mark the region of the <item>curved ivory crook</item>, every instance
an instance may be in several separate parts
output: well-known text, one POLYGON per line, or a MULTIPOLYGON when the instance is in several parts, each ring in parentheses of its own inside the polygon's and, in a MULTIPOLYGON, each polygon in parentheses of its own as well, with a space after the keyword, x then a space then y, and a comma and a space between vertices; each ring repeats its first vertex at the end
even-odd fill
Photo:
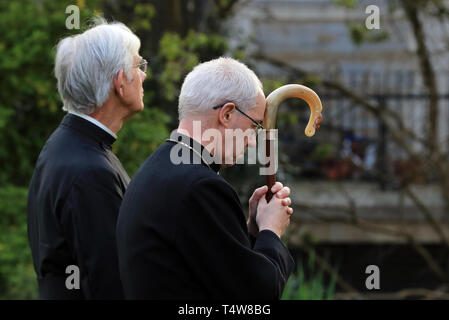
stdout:
POLYGON ((319 118, 321 117, 322 105, 319 97, 313 90, 305 86, 296 84, 288 84, 290 85, 285 85, 273 91, 266 99, 267 104, 264 119, 264 128, 268 130, 275 128, 278 108, 281 102, 286 99, 295 97, 300 98, 307 102, 310 108, 311 112, 308 123, 305 129, 305 134, 309 137, 314 135, 316 130, 315 127, 319 118))
MULTIPOLYGON (((266 102, 267 104, 264 117, 264 128, 270 130, 275 128, 278 108, 281 102, 289 98, 296 97, 305 100, 309 105, 311 112, 308 123, 305 130, 305 134, 309 137, 313 136, 322 119, 321 113, 322 109, 322 105, 319 97, 314 91, 307 87, 296 84, 288 84, 290 85, 285 85, 275 90, 267 97, 266 102)), ((265 196, 268 203, 273 196, 271 189, 276 180, 276 174, 266 175, 266 183, 268 187, 268 190, 265 196)), ((267 131, 266 150, 266 155, 268 159, 271 159, 269 131, 267 131)), ((268 162, 266 166, 270 166, 268 162)))

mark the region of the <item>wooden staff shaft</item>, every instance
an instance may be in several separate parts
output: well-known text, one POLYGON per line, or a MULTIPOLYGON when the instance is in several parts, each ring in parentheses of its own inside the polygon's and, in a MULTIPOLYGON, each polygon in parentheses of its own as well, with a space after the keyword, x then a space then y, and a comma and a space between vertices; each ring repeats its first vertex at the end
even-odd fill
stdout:
MULTIPOLYGON (((272 199, 273 195, 273 194, 271 190, 272 186, 275 184, 276 180, 276 174, 266 175, 266 185, 268 186, 268 190, 266 194, 266 199, 267 203, 272 199)), ((270 140, 269 132, 267 129, 266 134, 266 158, 270 160, 267 162, 266 167, 269 167, 271 163, 273 160, 271 156, 271 143, 274 143, 274 141, 270 140)))

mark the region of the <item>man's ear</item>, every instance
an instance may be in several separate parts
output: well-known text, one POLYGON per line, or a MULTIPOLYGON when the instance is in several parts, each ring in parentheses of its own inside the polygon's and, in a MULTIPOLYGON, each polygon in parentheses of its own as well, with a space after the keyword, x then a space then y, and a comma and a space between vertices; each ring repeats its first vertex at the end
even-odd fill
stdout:
POLYGON ((124 77, 126 76, 123 71, 123 69, 120 69, 115 78, 113 79, 113 83, 114 89, 117 95, 118 96, 122 98, 123 98, 124 94, 124 90, 123 86, 124 82, 124 77))
POLYGON ((235 104, 231 102, 230 103, 226 103, 223 107, 219 109, 219 116, 218 120, 220 124, 226 128, 228 127, 231 120, 234 115, 235 111, 235 104))

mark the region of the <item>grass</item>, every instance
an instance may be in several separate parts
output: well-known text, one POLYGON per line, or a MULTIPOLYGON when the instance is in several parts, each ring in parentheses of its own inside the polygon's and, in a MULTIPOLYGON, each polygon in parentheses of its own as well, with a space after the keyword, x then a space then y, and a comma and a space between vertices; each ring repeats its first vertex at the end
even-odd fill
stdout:
POLYGON ((333 273, 327 282, 324 276, 324 270, 316 266, 315 261, 315 254, 310 254, 306 266, 302 263, 298 265, 296 274, 293 274, 288 280, 281 298, 283 300, 332 300, 334 296, 336 287, 337 271, 333 273))

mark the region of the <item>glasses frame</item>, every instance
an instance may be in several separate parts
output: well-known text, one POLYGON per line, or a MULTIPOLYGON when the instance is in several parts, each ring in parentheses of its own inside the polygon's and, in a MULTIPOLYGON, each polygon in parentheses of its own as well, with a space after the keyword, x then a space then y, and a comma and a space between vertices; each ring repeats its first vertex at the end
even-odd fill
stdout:
POLYGON ((146 59, 142 58, 141 58, 138 64, 133 67, 138 67, 142 72, 146 73, 147 71, 147 67, 148 63, 146 59))
MULTIPOLYGON (((257 127, 255 127, 259 130, 263 130, 264 128, 262 124, 258 122, 254 119, 244 112, 234 104, 236 110, 252 121, 257 127)), ((228 102, 225 103, 220 105, 218 105, 213 107, 214 110, 224 107, 228 102)))

